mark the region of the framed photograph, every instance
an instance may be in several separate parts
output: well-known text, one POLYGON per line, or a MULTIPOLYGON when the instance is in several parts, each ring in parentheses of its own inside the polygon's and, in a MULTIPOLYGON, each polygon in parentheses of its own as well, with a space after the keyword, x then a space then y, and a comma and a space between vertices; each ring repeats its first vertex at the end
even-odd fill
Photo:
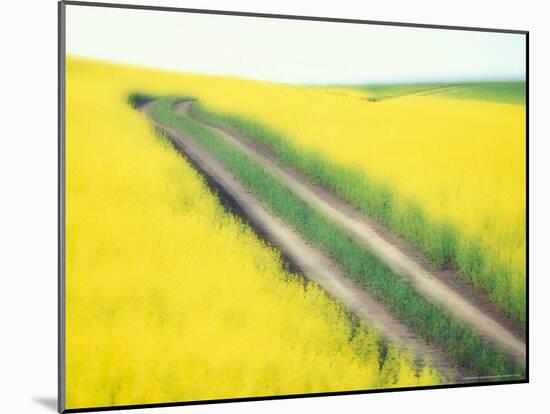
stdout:
POLYGON ((518 383, 528 382, 527 156, 528 134, 528 32, 522 31, 205 10, 63 1, 59 6, 59 412, 67 412, 518 383))

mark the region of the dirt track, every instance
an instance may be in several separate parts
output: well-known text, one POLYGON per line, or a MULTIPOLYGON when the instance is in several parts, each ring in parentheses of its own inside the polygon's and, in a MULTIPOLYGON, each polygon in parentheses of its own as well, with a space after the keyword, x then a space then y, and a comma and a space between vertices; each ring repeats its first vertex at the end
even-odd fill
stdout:
MULTIPOLYGON (((390 267, 393 272, 409 279, 414 285, 417 291, 432 302, 440 304, 457 318, 472 327, 478 334, 487 339, 502 351, 510 356, 522 367, 526 367, 526 349, 523 326, 501 315, 487 297, 477 292, 465 283, 452 271, 441 271, 435 268, 416 250, 406 242, 387 229, 334 196, 331 192, 309 183, 306 177, 289 167, 282 165, 270 151, 235 131, 210 124, 202 123, 261 165, 304 201, 316 209, 347 232, 350 236, 374 253, 390 267)), ((192 101, 186 101, 178 104, 176 109, 189 116, 192 101)))
POLYGON ((378 332, 399 348, 422 360, 437 366, 448 382, 464 382, 465 372, 458 372, 440 351, 433 348, 397 319, 377 300, 364 289, 349 279, 338 265, 332 261, 321 251, 311 246, 289 226, 272 213, 256 197, 251 194, 216 160, 205 150, 196 144, 194 140, 178 130, 156 123, 150 114, 152 103, 142 105, 141 110, 154 124, 158 129, 168 136, 177 148, 181 152, 211 181, 215 182, 218 188, 238 206, 252 225, 256 228, 303 272, 306 277, 316 282, 357 316, 376 328, 378 332))

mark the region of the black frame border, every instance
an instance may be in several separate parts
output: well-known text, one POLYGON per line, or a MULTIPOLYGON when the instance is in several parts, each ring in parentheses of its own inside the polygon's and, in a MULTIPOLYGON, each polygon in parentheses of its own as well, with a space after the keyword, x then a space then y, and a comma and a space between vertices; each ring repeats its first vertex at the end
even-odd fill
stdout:
POLYGON ((127 4, 61 0, 58 4, 58 185, 58 381, 58 413, 70 413, 184 406, 289 399, 396 392, 478 387, 497 385, 525 384, 529 382, 530 355, 529 350, 529 196, 529 31, 491 28, 428 24, 354 19, 246 12, 127 4), (67 5, 126 9, 218 15, 309 21, 403 27, 516 34, 525 36, 526 56, 525 66, 526 70, 525 90, 526 128, 526 296, 526 370, 524 379, 507 381, 491 381, 461 384, 450 384, 379 389, 312 393, 282 395, 173 402, 92 407, 69 409, 65 408, 66 398, 65 389, 66 385, 65 306, 66 302, 65 281, 65 240, 66 232, 65 190, 66 86, 66 19, 65 10, 67 5))
POLYGON ((58 412, 64 412, 66 403, 66 340, 66 313, 66 280, 65 239, 66 235, 65 230, 65 198, 66 191, 65 184, 65 140, 66 124, 65 120, 66 110, 65 100, 66 96, 66 55, 65 6, 64 2, 58 2, 58 42, 57 46, 58 60, 58 178, 58 281, 58 370, 57 386, 58 388, 57 401, 58 412))

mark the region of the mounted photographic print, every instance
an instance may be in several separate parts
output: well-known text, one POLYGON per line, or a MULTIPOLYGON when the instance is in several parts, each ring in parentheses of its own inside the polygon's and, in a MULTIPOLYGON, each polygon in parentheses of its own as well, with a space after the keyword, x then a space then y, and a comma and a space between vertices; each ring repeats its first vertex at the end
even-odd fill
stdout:
POLYGON ((527 103, 528 32, 518 31, 76 2, 59 2, 60 148, 60 252, 59 411, 72 411, 295 397, 527 382, 527 103))

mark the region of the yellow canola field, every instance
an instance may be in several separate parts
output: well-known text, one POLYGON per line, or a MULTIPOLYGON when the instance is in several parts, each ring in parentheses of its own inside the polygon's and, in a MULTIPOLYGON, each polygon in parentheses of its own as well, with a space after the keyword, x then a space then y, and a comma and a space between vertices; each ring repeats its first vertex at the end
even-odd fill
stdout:
POLYGON ((405 96, 373 103, 361 98, 359 92, 344 94, 339 91, 290 86, 235 79, 197 77, 183 88, 188 94, 196 96, 212 111, 238 115, 262 124, 279 133, 305 152, 317 153, 336 165, 352 168, 364 174, 371 180, 392 189, 395 210, 398 215, 406 215, 411 203, 420 208, 433 224, 449 225, 458 232, 458 254, 466 261, 471 254, 482 256, 478 271, 471 275, 473 283, 489 290, 493 299, 507 313, 520 320, 525 319, 526 276, 526 106, 464 99, 460 100, 431 95, 423 96, 405 96))
MULTIPOLYGON (((376 332, 357 329, 337 303, 312 284, 305 287, 298 277, 283 270, 279 254, 262 243, 247 226, 225 211, 207 188, 203 180, 174 149, 154 133, 148 122, 126 104, 127 93, 137 90, 161 93, 183 93, 196 87, 199 78, 69 59, 67 69, 67 179, 66 184, 67 222, 66 387, 68 408, 259 396, 435 384, 441 379, 430 367, 417 368, 409 358, 390 345, 383 368, 378 364, 382 350, 376 332)), ((204 90, 217 86, 203 81, 204 90)))

